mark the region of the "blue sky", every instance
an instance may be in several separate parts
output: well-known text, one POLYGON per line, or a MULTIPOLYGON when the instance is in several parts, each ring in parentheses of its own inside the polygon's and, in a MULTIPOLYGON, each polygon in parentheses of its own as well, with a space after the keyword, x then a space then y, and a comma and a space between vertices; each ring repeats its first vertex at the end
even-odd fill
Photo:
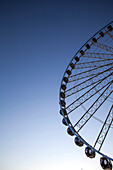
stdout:
POLYGON ((84 0, 74 1, 73 0, 67 1, 50 1, 20 0, 14 1, 10 0, 2 1, 0 3, 0 44, 1 48, 0 53, 0 103, 0 165, 1 170, 54 170, 58 169, 61 170, 65 169, 78 170, 91 170, 100 170, 99 160, 98 155, 95 160, 89 160, 85 155, 83 149, 80 149, 74 145, 73 140, 70 136, 66 134, 66 129, 61 122, 61 117, 59 114, 59 92, 60 84, 64 71, 71 59, 81 46, 95 33, 104 26, 113 20, 113 0, 94 1, 84 0))

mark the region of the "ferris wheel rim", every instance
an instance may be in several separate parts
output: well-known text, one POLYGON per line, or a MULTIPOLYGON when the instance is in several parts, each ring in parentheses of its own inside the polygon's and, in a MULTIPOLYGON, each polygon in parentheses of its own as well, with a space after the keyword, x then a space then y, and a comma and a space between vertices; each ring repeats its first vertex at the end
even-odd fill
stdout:
POLYGON ((74 135, 80 139, 85 145, 89 147, 97 153, 104 157, 105 157, 110 160, 113 161, 113 158, 110 157, 97 150, 94 148, 82 138, 74 128, 71 128, 73 127, 71 123, 71 127, 69 124, 65 118, 65 116, 62 110, 62 107, 60 107, 60 108, 62 112, 63 117, 65 120, 68 126, 74 134, 74 135), (73 129, 74 129, 74 130, 73 131, 73 129))
MULTIPOLYGON (((70 125, 67 121, 64 114, 62 110, 61 102, 59 102, 61 111, 64 119, 65 119, 66 122, 69 128, 71 129, 75 136, 77 136, 84 144, 92 149, 97 153, 103 156, 112 161, 113 161, 113 158, 110 157, 104 154, 93 147, 83 139, 72 125, 72 123, 70 127, 70 125)), ((111 24, 113 23, 113 21, 111 22, 105 26, 97 32, 87 41, 83 44, 83 45, 76 53, 69 63, 63 75, 62 82, 61 80, 61 84, 62 86, 63 80, 63 79, 65 76, 66 72, 68 69, 70 65, 75 57, 75 55, 76 57, 79 52, 80 54, 80 51, 84 48, 87 43, 88 45, 89 40, 90 42, 93 37, 94 37, 103 30, 111 24)), ((59 94, 59 101, 61 101, 60 93, 59 94)), ((61 86, 60 87, 60 91, 61 93, 61 86)))
MULTIPOLYGON (((90 38, 85 42, 75 54, 74 56, 69 63, 66 69, 65 70, 64 74, 63 75, 64 78, 65 73, 68 68, 70 64, 73 60, 74 58, 83 48, 94 36, 95 38, 95 34, 96 35, 100 32, 105 28, 111 24, 113 23, 113 21, 111 21, 111 22, 98 31, 90 38)), ((62 77, 61 83, 62 85, 63 79, 62 77)), ((60 92, 61 90, 61 85, 60 87, 60 92)))

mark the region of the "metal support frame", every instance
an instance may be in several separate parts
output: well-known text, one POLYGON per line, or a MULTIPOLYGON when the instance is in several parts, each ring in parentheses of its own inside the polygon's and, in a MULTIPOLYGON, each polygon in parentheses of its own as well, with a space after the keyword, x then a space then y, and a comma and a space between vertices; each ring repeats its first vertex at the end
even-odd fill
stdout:
POLYGON ((98 142, 99 145, 99 147, 98 151, 100 151, 100 150, 107 135, 113 121, 113 104, 110 110, 104 123, 100 132, 94 145, 94 149, 98 142))
POLYGON ((111 94, 112 92, 113 91, 109 90, 109 86, 110 87, 112 83, 110 83, 108 87, 107 85, 107 87, 103 92, 91 106, 79 120, 74 126, 74 127, 78 127, 77 132, 79 132, 83 126, 88 122, 86 121, 90 121, 89 120, 95 113, 100 107, 107 99, 111 94), (102 97, 104 94, 104 98, 102 97))
MULTIPOLYGON (((107 27, 111 25, 109 24, 113 24, 113 21, 107 25, 100 30, 94 35, 79 49, 70 62, 65 71, 63 77, 67 76, 66 70, 71 70, 71 72, 76 71, 77 74, 76 75, 77 77, 78 72, 80 72, 81 66, 80 66, 77 71, 77 66, 79 62, 76 62, 75 59, 76 55, 80 60, 82 57, 87 59, 90 58, 89 62, 90 60, 91 62, 91 58, 99 59, 101 61, 103 58, 105 61, 105 63, 107 66, 106 62, 110 63, 106 60, 112 61, 113 59, 113 48, 100 43, 98 43, 99 39, 103 38, 100 33, 102 31, 105 38, 105 34, 112 38, 111 36, 112 36, 109 29, 107 27), (94 49, 98 49, 95 47, 100 47, 99 52, 104 52, 104 50, 107 51, 107 54, 101 53, 94 53, 89 52, 90 50, 91 49, 93 48, 94 45, 94 49), (91 40, 95 37, 97 40, 97 42, 96 43, 91 40), (70 65, 72 62, 75 67, 75 68, 70 67, 70 65), (86 45, 88 44, 91 47, 88 51, 88 49, 86 45), (91 53, 89 55, 88 52, 91 53), (80 52, 83 51, 83 53, 80 52), (107 32, 106 30, 107 28, 107 32)), ((105 71, 103 75, 99 74, 97 79, 97 75, 95 73, 95 77, 91 78, 91 77, 87 80, 85 79, 82 83, 80 79, 79 83, 73 87, 72 83, 71 85, 71 82, 66 83, 67 89, 65 90, 64 91, 66 97, 70 96, 75 93, 84 90, 82 89, 86 89, 86 91, 88 86, 88 88, 93 85, 94 85, 104 78, 108 76, 108 73, 109 71, 109 74, 112 73, 112 67, 110 71, 110 68, 107 73, 105 71)), ((105 93, 101 94, 99 92, 99 95, 103 95, 101 97, 97 99, 96 104, 95 101, 92 105, 86 112, 86 118, 83 114, 84 118, 84 126, 87 121, 92 117, 94 117, 94 114, 104 102, 109 100, 109 96, 110 96, 112 92, 112 88, 108 89, 107 89, 105 93), (87 112, 89 110, 88 114, 87 112)), ((67 125, 68 125, 75 135, 79 137, 81 141, 98 153, 103 156, 113 161, 113 158, 110 157, 106 155, 94 148, 93 147, 93 146, 87 143, 80 135, 76 129, 77 125, 74 130, 72 129, 71 129, 72 123, 70 127, 67 121, 67 125)), ((82 71, 81 78, 82 80, 82 76, 83 76, 83 80, 85 78, 83 75, 84 74, 82 71)), ((64 84, 63 78, 62 77, 61 85, 64 84)), ((86 68, 87 67, 86 69, 90 68, 87 64, 86 68)), ((71 76, 68 75, 68 80, 69 80, 71 76)), ((61 109, 62 111, 61 101, 60 104, 61 109)), ((60 93, 62 91, 61 87, 60 89, 60 93)), ((83 68, 84 67, 83 69, 85 69, 85 66, 84 64, 83 68)), ((97 67, 95 66, 96 67, 92 67, 92 69, 97 67)), ((63 114, 64 119, 65 117, 65 115, 63 114)), ((91 74, 91 69, 89 70, 91 74)), ((59 94, 59 98, 60 100, 60 96, 59 94)), ((76 81, 76 80, 77 79, 73 80, 76 81)), ((82 127, 83 126, 79 127, 82 128, 82 127)), ((61 112, 63 113, 63 111, 61 112)))
POLYGON ((108 60, 113 60, 112 56, 113 58, 113 54, 100 53, 96 53, 86 52, 84 55, 84 57, 89 58, 101 59, 108 60))
POLYGON ((72 103, 65 108, 69 111, 70 109, 70 112, 68 114, 77 108, 84 103, 89 99, 92 97, 107 86, 108 86, 110 82, 107 81, 109 80, 106 80, 105 78, 103 79, 97 84, 91 88, 91 89, 86 92, 72 103))
POLYGON ((74 86, 66 91, 65 90, 65 95, 66 97, 71 95, 88 87, 96 83, 97 83, 103 79, 103 78, 108 76, 110 72, 111 74, 112 72, 111 68, 107 68, 109 69, 103 71, 103 72, 97 74, 92 77, 91 77, 88 79, 80 83, 75 86, 74 86))
POLYGON ((109 52, 113 53, 113 48, 103 44, 97 42, 93 44, 93 45, 105 50, 109 52))

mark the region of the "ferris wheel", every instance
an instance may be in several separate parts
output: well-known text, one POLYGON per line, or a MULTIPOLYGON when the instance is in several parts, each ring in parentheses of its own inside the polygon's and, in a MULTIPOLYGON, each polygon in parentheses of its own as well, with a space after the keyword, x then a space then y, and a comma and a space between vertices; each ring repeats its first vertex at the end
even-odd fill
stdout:
POLYGON ((81 147, 85 144, 85 153, 87 157, 91 158, 95 158, 97 153, 101 155, 100 162, 102 168, 107 170, 108 169, 112 170, 113 152, 112 146, 113 144, 113 85, 113 21, 100 30, 85 43, 78 51, 74 56, 67 67, 64 73, 61 83, 59 97, 60 109, 60 113, 63 117, 62 119, 62 123, 67 126, 67 133, 70 135, 75 137, 74 140, 75 144, 81 147))

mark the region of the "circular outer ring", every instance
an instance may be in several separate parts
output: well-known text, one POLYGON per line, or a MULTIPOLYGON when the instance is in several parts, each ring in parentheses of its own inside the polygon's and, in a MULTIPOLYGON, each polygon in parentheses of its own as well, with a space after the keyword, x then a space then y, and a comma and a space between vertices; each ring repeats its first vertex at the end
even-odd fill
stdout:
MULTIPOLYGON (((65 120, 67 124, 67 125, 71 130, 74 134, 76 136, 87 146, 89 147, 102 156, 105 157, 110 160, 113 161, 113 158, 110 157, 97 150, 94 148, 81 137, 75 129, 72 124, 70 120, 70 124, 68 123, 66 119, 62 109, 61 102, 60 103, 61 99, 60 94, 61 90, 61 86, 60 86, 59 99, 60 109, 65 120)), ((101 32, 107 27, 112 24, 113 24, 113 21, 111 22, 105 26, 101 29, 88 40, 77 52, 72 59, 67 67, 65 71, 62 79, 61 84, 62 86, 63 80, 63 79, 65 76, 66 72, 68 69, 70 65, 74 59, 78 54, 80 54, 79 57, 80 58, 83 54, 83 53, 87 51, 88 48, 86 48, 86 45, 89 44, 89 41, 91 45, 89 46, 93 45, 91 44, 91 40, 93 40, 95 36, 101 32)), ((97 40, 101 38, 103 36, 99 36, 97 39, 97 40)), ((67 116, 68 118, 68 115, 67 116)))

